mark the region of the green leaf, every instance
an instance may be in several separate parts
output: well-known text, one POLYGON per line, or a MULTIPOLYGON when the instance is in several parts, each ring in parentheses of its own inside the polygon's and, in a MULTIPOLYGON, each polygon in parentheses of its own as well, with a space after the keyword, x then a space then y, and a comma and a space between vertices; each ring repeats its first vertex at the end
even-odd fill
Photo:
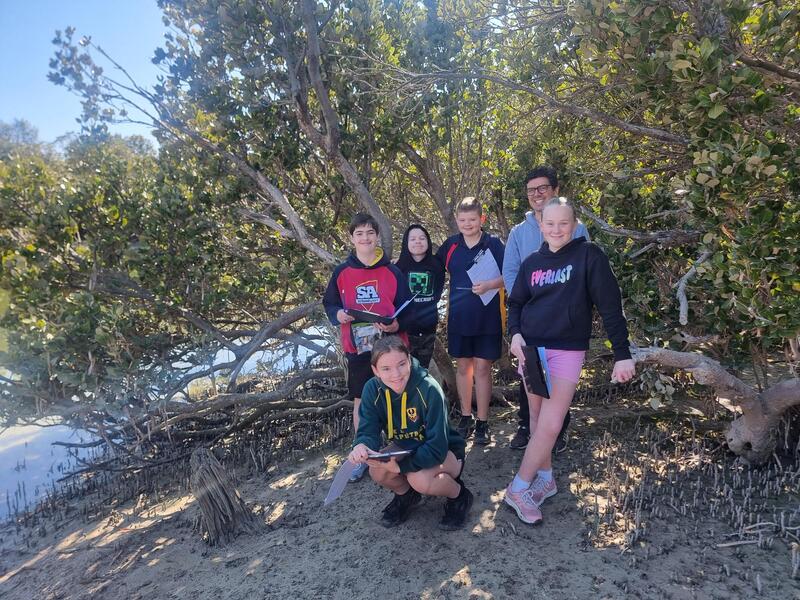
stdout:
POLYGON ((707 116, 711 119, 715 119, 721 115, 727 109, 721 104, 718 103, 713 105, 713 106, 709 111, 707 116))
POLYGON ((667 65, 670 70, 675 71, 684 70, 690 68, 692 65, 690 61, 683 59, 678 59, 671 61, 667 62, 667 65))

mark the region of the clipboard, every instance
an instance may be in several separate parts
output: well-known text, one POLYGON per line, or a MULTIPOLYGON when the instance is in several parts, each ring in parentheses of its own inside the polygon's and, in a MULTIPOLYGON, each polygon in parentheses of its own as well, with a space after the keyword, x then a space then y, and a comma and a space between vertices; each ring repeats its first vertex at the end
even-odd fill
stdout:
POLYGON ((524 384, 528 392, 549 399, 551 391, 551 386, 545 351, 545 348, 533 346, 523 346, 523 350, 525 357, 525 364, 521 371, 524 384))
POLYGON ((390 325, 394 319, 394 317, 389 317, 368 311, 348 308, 344 309, 345 313, 354 317, 355 321, 363 323, 379 323, 385 325, 390 325))
POLYGON ((373 459, 378 460, 382 462, 388 462, 392 458, 396 458, 398 459, 403 458, 412 454, 414 450, 408 450, 404 449, 396 450, 392 449, 387 451, 382 451, 369 454, 369 459, 373 459))
POLYGON ((419 293, 415 293, 412 297, 407 300, 395 311, 393 315, 389 316, 380 315, 376 313, 357 309, 347 308, 343 309, 345 313, 353 316, 356 322, 367 323, 379 323, 385 325, 390 325, 397 316, 416 298, 419 293))

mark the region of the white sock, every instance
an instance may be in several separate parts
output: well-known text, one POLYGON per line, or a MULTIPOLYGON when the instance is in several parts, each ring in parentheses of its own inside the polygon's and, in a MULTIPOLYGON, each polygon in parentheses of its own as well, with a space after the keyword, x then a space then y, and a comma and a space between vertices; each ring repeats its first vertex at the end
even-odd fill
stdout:
POLYGON ((544 482, 546 483, 553 479, 553 474, 552 469, 547 469, 549 470, 538 470, 537 473, 538 477, 544 482))
POLYGON ((529 488, 532 482, 521 479, 519 475, 516 475, 511 485, 511 491, 515 493, 521 492, 529 488))

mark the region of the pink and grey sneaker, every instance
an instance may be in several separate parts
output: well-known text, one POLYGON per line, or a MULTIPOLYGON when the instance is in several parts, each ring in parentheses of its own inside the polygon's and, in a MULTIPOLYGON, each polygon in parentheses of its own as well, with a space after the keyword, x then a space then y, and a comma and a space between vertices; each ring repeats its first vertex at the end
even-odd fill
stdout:
POLYGON ((544 500, 556 494, 557 492, 557 487, 554 479, 552 478, 545 482, 538 476, 534 481, 529 489, 533 502, 539 507, 544 501, 544 500))
POLYGON ((505 492, 505 503, 514 509, 520 519, 524 522, 532 525, 536 525, 542 523, 542 514, 537 505, 533 500, 530 488, 519 492, 513 492, 510 483, 505 492))

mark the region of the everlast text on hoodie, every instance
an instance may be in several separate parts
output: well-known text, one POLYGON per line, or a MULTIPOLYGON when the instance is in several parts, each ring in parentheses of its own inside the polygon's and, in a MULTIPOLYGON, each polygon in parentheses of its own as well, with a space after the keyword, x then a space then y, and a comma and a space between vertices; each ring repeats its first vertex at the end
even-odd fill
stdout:
POLYGON ((547 348, 567 350, 588 350, 592 326, 592 305, 597 307, 612 345, 616 361, 630 358, 627 324, 622 310, 620 289, 606 256, 598 246, 579 237, 553 253, 546 244, 538 251, 523 261, 509 300, 508 322, 510 335, 521 333, 527 345, 543 346, 547 348))

